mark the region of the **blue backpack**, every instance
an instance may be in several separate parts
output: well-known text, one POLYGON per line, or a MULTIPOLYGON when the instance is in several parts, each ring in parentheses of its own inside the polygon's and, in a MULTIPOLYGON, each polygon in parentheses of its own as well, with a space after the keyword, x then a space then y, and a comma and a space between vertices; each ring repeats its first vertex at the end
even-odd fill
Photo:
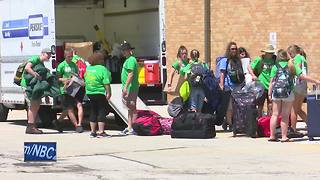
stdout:
POLYGON ((221 72, 219 67, 220 67, 221 60, 228 57, 224 56, 218 56, 216 59, 216 68, 215 75, 217 80, 219 81, 220 79, 220 74, 221 72))

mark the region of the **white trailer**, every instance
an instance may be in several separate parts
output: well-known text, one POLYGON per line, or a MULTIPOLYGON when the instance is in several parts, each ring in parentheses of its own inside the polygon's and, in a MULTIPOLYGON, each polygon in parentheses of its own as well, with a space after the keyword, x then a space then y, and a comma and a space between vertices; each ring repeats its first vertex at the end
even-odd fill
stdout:
MULTIPOLYGON (((135 46, 136 57, 155 57, 159 60, 160 74, 158 83, 149 84, 145 83, 141 87, 155 87, 159 88, 161 93, 163 84, 166 80, 166 58, 165 33, 164 0, 132 0, 128 1, 110 0, 6 0, 1 0, 0 3, 0 104, 0 121, 6 121, 9 109, 25 109, 26 105, 23 92, 21 87, 14 84, 13 81, 17 67, 32 56, 40 54, 41 49, 49 47, 55 49, 57 42, 88 41, 96 41, 98 40, 93 26, 97 24, 104 33, 110 44, 118 43, 125 39, 135 46)), ((40 119, 50 120, 56 117, 56 113, 51 109, 52 103, 52 99, 49 103, 43 102, 39 112, 40 119)), ((55 62, 56 58, 54 54, 48 63, 44 64, 53 72, 55 71, 55 62)), ((163 94, 162 101, 166 98, 163 94)))

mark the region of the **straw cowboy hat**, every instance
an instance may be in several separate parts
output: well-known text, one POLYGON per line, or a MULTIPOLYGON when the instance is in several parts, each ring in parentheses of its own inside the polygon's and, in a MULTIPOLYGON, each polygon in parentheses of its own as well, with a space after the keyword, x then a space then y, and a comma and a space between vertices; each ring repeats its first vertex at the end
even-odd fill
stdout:
POLYGON ((272 46, 274 45, 269 44, 269 46, 268 44, 264 50, 261 50, 261 52, 270 53, 275 53, 276 52, 274 47, 272 46))

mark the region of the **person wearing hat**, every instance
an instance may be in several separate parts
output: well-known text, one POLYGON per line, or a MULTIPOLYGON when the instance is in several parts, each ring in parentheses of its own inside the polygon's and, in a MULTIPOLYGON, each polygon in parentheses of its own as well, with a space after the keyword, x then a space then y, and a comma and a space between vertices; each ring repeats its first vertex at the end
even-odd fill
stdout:
POLYGON ((249 72, 251 75, 253 80, 256 80, 263 84, 265 90, 262 96, 257 100, 258 108, 258 117, 261 117, 265 100, 266 98, 267 100, 268 106, 268 115, 270 115, 272 110, 272 103, 268 98, 268 92, 271 76, 270 78, 271 72, 271 70, 273 66, 276 62, 275 48, 272 46, 274 45, 268 44, 265 49, 261 50, 263 54, 260 56, 254 59, 248 67, 249 72))
MULTIPOLYGON (((41 52, 41 54, 39 55, 32 56, 28 61, 26 65, 22 76, 21 85, 25 89, 28 85, 24 77, 25 72, 26 73, 30 74, 36 78, 41 79, 41 77, 38 73, 33 70, 33 67, 40 63, 45 63, 43 62, 49 61, 50 58, 52 53, 50 48, 44 48, 41 52)), ((41 99, 28 99, 26 95, 25 97, 28 105, 28 125, 27 125, 25 133, 28 134, 41 134, 44 132, 37 128, 35 124, 35 120, 37 116, 39 108, 40 108, 41 99)))
POLYGON ((132 128, 132 123, 136 120, 137 116, 136 104, 138 93, 139 88, 138 75, 138 64, 136 59, 133 55, 133 51, 131 51, 135 48, 131 46, 128 42, 124 41, 121 45, 121 48, 122 54, 126 59, 123 65, 122 72, 121 71, 122 93, 122 99, 123 103, 126 107, 128 110, 128 127, 124 129, 121 133, 121 134, 126 135, 131 135, 135 134, 132 128))

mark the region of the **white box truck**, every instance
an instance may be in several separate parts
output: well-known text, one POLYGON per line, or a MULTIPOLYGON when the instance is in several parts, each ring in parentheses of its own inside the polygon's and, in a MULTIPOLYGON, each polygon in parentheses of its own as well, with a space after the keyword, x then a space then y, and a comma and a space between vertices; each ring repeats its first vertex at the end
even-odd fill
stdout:
MULTIPOLYGON (((26 109, 26 104, 22 88, 14 84, 13 81, 17 68, 22 62, 27 60, 33 55, 39 55, 43 48, 51 48, 54 50, 58 41, 68 42, 77 41, 97 41, 96 33, 92 26, 97 24, 103 32, 110 44, 118 43, 125 39, 136 47, 136 57, 154 57, 158 60, 160 76, 158 82, 150 84, 146 83, 141 87, 158 87, 161 91, 163 84, 166 80, 166 58, 165 35, 164 0, 132 0, 128 1, 110 0, 4 0, 0 0, 0 109, 0 121, 6 121, 9 109, 26 109)), ((39 111, 39 118, 43 121, 50 121, 56 117, 56 112, 51 109, 52 103, 52 99, 49 103, 44 101, 39 111)), ((55 72, 55 55, 53 55, 50 61, 45 64, 52 72, 55 72)))

